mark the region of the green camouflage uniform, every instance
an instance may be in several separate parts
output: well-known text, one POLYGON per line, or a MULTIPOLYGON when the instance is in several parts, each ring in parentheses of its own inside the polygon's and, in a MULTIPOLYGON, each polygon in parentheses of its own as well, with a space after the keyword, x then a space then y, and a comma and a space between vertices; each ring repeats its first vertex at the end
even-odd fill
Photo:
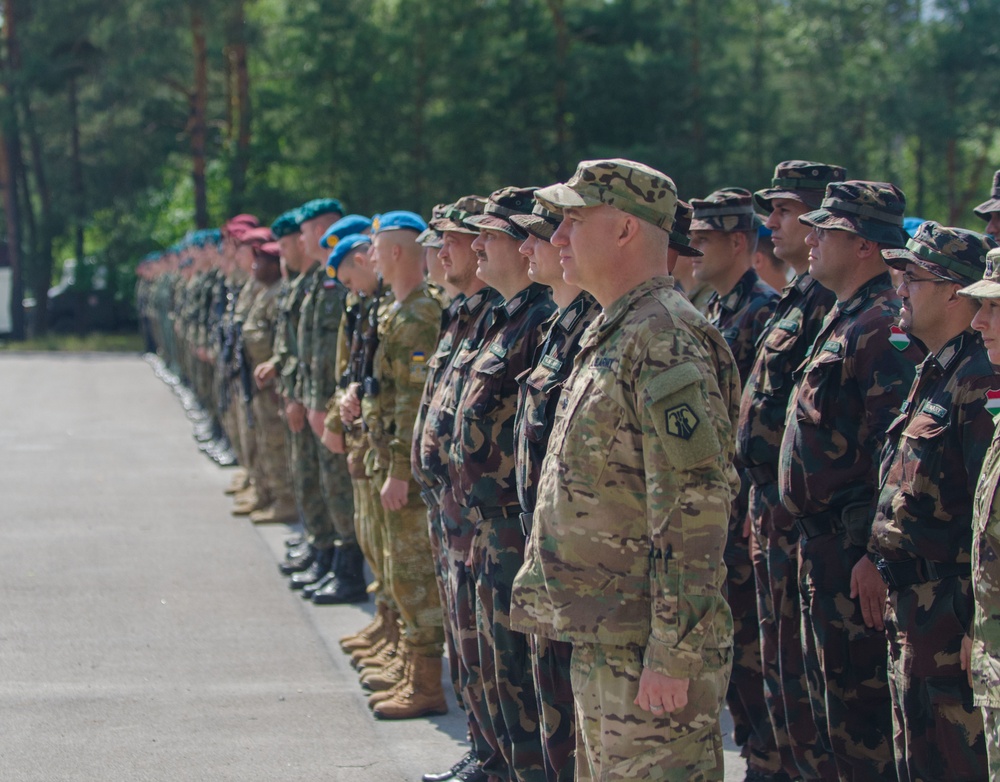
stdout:
POLYGON ((493 309, 493 317, 466 377, 458 403, 449 466, 452 490, 464 518, 475 526, 471 557, 476 587, 475 604, 485 711, 479 719, 492 719, 494 731, 510 772, 517 780, 544 780, 544 768, 535 696, 526 636, 510 629, 510 595, 513 579, 523 560, 524 535, 521 529, 514 460, 515 421, 518 392, 517 376, 527 369, 542 336, 542 326, 555 309, 547 286, 534 283, 493 309))
POLYGON ((383 304, 378 319, 379 344, 374 356, 372 377, 365 380, 365 392, 361 398, 362 416, 367 429, 371 450, 367 459, 372 517, 382 528, 386 586, 399 610, 408 649, 416 656, 440 656, 443 649, 443 615, 435 578, 435 564, 431 550, 424 506, 417 491, 410 491, 405 507, 396 511, 385 510, 381 505, 380 491, 388 476, 410 482, 410 448, 414 424, 427 374, 427 360, 437 339, 441 315, 440 306, 423 283, 401 300, 383 304))
POLYGON ((733 621, 722 592, 726 572, 722 562, 732 498, 739 483, 732 464, 739 381, 731 353, 721 336, 664 277, 646 281, 614 303, 589 327, 560 401, 538 485, 529 554, 514 584, 512 626, 573 644, 572 681, 582 742, 576 757, 579 779, 722 779, 723 767, 719 713, 729 677, 733 621), (677 678, 690 678, 687 707, 657 718, 633 705, 643 667, 677 678))
MULTIPOLYGON (((532 367, 518 378, 521 385, 515 429, 515 458, 518 494, 522 511, 522 528, 530 536, 531 520, 536 504, 536 489, 564 382, 568 378, 584 332, 600 311, 599 305, 589 293, 581 292, 568 306, 552 315, 544 327, 545 339, 535 354, 532 367)), ((573 782, 576 733, 575 711, 570 675, 572 644, 532 634, 528 636, 537 701, 547 782, 573 782)), ((530 547, 533 539, 527 537, 525 558, 531 558, 530 547)))

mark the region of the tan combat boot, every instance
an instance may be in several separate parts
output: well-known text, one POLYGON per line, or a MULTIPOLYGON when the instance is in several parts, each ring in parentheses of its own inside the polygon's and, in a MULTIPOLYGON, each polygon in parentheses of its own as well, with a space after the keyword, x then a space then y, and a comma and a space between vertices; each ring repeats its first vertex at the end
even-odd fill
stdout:
POLYGON ((355 667, 359 671, 365 668, 383 668, 395 657, 400 635, 400 629, 396 621, 388 628, 384 641, 376 647, 372 647, 368 654, 358 654, 361 650, 352 654, 352 662, 357 659, 355 667))
POLYGON ((360 669, 362 660, 377 654, 389 643, 395 644, 398 639, 398 613, 387 609, 382 630, 378 636, 374 637, 371 645, 366 647, 359 647, 350 653, 352 667, 360 669))
POLYGON ((252 486, 251 489, 241 495, 236 495, 239 497, 230 513, 235 516, 248 516, 254 511, 263 509, 266 505, 266 499, 258 494, 252 486))
POLYGON ((385 666, 381 668, 367 667, 363 669, 360 678, 362 687, 373 692, 381 692, 392 689, 403 680, 408 658, 405 640, 401 640, 398 645, 396 653, 391 661, 385 666))
POLYGON ((391 698, 375 705, 373 711, 375 717, 382 719, 407 719, 431 715, 447 714, 448 709, 441 683, 442 669, 442 659, 440 655, 413 655, 412 671, 408 686, 402 688, 391 698))
POLYGON ((376 614, 372 622, 360 631, 354 634, 343 637, 339 642, 342 649, 346 654, 362 648, 369 648, 379 638, 384 634, 385 622, 388 606, 384 603, 378 603, 376 614))
POLYGON ((393 686, 389 689, 372 693, 368 699, 368 707, 373 710, 375 706, 384 701, 391 700, 409 690, 412 690, 413 657, 412 653, 407 655, 404 664, 404 669, 402 678, 393 686))
POLYGON ((298 513, 294 502, 290 503, 286 501, 276 501, 263 508, 252 511, 249 515, 250 521, 255 524, 263 524, 282 523, 287 524, 292 523, 298 519, 298 513))
POLYGON ((246 469, 240 468, 236 468, 229 486, 223 492, 229 496, 245 489, 249 486, 249 475, 246 469))

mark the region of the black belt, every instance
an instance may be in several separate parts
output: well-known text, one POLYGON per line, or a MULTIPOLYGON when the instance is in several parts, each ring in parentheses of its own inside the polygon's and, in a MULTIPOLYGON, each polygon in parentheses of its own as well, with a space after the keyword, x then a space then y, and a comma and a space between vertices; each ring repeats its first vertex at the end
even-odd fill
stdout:
POLYGON ((843 532, 844 528, 840 511, 827 511, 822 513, 809 516, 796 517, 795 523, 802 537, 807 540, 823 535, 843 532))
POLYGON ((922 558, 914 558, 897 561, 888 561, 884 559, 880 559, 875 563, 879 573, 889 588, 897 590, 904 587, 954 576, 971 577, 971 565, 967 563, 946 563, 936 562, 922 558))
POLYGON ((463 513, 470 521, 477 522, 502 518, 512 519, 521 517, 521 505, 513 505, 511 506, 499 506, 483 508, 479 507, 464 508, 463 513))
POLYGON ((770 464, 761 464, 754 466, 745 468, 746 473, 755 486, 760 487, 776 483, 778 478, 777 473, 774 466, 770 464))

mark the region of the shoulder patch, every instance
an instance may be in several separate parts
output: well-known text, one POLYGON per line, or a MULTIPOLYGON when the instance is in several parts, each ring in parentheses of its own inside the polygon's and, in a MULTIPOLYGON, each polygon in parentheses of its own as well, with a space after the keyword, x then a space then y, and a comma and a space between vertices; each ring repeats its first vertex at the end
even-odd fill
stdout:
POLYGON ((700 420, 687 404, 682 403, 665 411, 665 420, 667 433, 683 440, 689 440, 699 425, 700 420))

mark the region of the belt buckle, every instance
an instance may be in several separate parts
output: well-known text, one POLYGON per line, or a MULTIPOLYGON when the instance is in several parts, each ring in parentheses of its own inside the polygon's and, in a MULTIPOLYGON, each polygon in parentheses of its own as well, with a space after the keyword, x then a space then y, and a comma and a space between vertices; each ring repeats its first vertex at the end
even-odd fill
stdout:
POLYGON ((896 584, 892 574, 891 567, 887 561, 883 558, 880 558, 875 564, 878 572, 887 586, 896 588, 896 584))

